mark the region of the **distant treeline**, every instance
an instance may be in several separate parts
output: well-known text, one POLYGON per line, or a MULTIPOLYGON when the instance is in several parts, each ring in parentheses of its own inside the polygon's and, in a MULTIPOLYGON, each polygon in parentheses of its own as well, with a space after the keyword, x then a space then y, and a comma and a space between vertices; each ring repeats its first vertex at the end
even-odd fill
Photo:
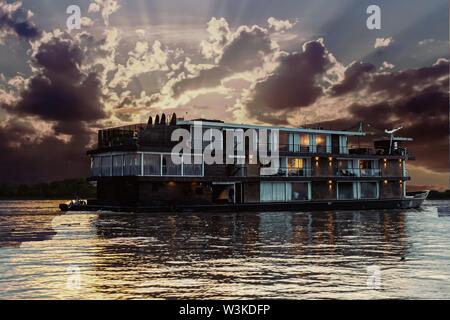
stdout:
POLYGON ((446 200, 450 199, 450 190, 447 190, 442 192, 434 190, 431 190, 429 194, 427 199, 434 200, 446 200))
POLYGON ((87 182, 85 179, 68 179, 66 180, 47 183, 42 183, 31 185, 22 185, 0 184, 0 198, 13 199, 17 198, 20 199, 28 198, 47 199, 71 199, 77 196, 81 198, 96 198, 96 187, 87 182))

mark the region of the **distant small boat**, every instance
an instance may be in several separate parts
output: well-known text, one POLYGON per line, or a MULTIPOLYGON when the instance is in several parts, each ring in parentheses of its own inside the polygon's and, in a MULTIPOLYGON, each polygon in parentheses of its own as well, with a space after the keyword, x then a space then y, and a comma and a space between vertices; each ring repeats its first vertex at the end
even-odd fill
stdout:
POLYGON ((68 203, 59 204, 59 206, 60 210, 65 212, 68 211, 79 211, 83 210, 84 207, 87 207, 87 200, 75 199, 76 200, 72 200, 68 203))

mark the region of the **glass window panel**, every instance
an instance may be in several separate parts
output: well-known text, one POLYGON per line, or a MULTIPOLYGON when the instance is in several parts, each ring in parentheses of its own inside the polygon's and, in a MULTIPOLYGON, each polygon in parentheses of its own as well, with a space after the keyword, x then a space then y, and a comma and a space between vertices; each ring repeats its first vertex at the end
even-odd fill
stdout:
POLYGON ((301 146, 306 147, 308 147, 310 144, 310 138, 309 134, 301 134, 301 136, 300 140, 301 146))
POLYGON ((315 137, 316 151, 320 153, 325 153, 326 151, 326 136, 322 134, 316 134, 315 137))
POLYGON ((292 199, 292 183, 286 183, 286 201, 291 201, 292 199))
POLYGON ((101 172, 101 157, 99 156, 93 156, 91 160, 91 175, 94 176, 100 176, 101 172))
POLYGON ((304 159, 300 158, 289 158, 288 161, 288 166, 290 169, 297 168, 295 169, 303 168, 304 164, 304 159))
POLYGON ((135 176, 140 175, 140 170, 141 158, 140 154, 128 154, 124 155, 124 176, 135 176))
POLYGON ((348 154, 348 137, 346 136, 341 136, 339 137, 340 145, 340 153, 347 154, 348 154))
POLYGON ((117 156, 113 156, 113 176, 120 176, 122 175, 123 163, 123 156, 121 155, 115 155, 117 156))
POLYGON ((300 135, 297 133, 290 133, 289 136, 289 151, 293 152, 297 152, 300 151, 300 135))
POLYGON ((112 164, 112 157, 110 156, 103 156, 101 162, 101 175, 104 176, 111 176, 112 164))
POLYGON ((342 182, 338 183, 338 199, 354 199, 354 193, 353 182, 342 182))
POLYGON ((345 176, 356 176, 358 172, 359 169, 355 168, 352 160, 348 160, 344 159, 338 161, 338 175, 345 176))
POLYGON ((295 201, 308 200, 309 198, 308 187, 308 183, 296 182, 291 184, 291 189, 286 191, 290 192, 290 196, 288 196, 288 200, 295 201))
POLYGON ((364 199, 373 199, 377 198, 377 183, 373 182, 361 182, 360 186, 361 198, 364 199))
POLYGON ((148 176, 161 175, 161 155, 159 154, 144 154, 144 175, 148 176))
POLYGON ((316 145, 319 146, 325 146, 326 142, 326 138, 325 135, 318 134, 317 136, 316 134, 316 145))
POLYGON ((285 183, 273 183, 273 201, 285 201, 286 197, 285 183))
POLYGON ((267 183, 263 182, 262 184, 261 182, 260 194, 260 198, 262 202, 267 201, 272 201, 272 192, 273 194, 272 187, 272 183, 267 183))
POLYGON ((162 167, 163 175, 167 175, 174 176, 181 175, 181 171, 182 167, 180 163, 179 165, 174 163, 173 162, 170 154, 166 155, 163 155, 163 160, 162 167))
POLYGON ((289 158, 288 161, 288 175, 291 176, 304 176, 304 166, 305 162, 304 159, 300 158, 289 158))
POLYGON ((183 158, 183 175, 186 176, 202 176, 202 164, 195 164, 194 161, 194 156, 192 155, 184 155, 183 158))

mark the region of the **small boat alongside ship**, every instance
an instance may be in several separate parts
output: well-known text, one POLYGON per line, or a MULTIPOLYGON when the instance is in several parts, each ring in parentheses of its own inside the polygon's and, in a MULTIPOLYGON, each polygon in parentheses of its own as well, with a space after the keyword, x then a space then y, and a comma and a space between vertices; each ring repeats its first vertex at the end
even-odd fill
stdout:
MULTIPOLYGON (((428 191, 407 193, 406 185, 410 178, 406 169, 407 161, 415 159, 404 145, 413 139, 393 136, 400 128, 385 132, 384 136, 374 139, 370 146, 360 144, 360 140, 367 141, 368 136, 361 126, 356 130, 329 130, 321 128, 297 128, 234 124, 204 119, 186 120, 178 118, 174 114, 169 122, 164 116, 149 119, 149 123, 99 130, 97 149, 88 151, 91 161, 91 174, 88 180, 97 185, 97 199, 78 201, 60 205, 61 211, 95 211, 102 210, 126 212, 207 211, 273 211, 296 210, 300 211, 331 210, 398 209, 419 208, 428 196, 428 191), (245 135, 249 130, 264 131, 269 135, 260 135, 256 140, 259 146, 267 146, 270 154, 276 153, 278 165, 274 171, 266 170, 269 164, 254 160, 261 154, 254 154, 252 136, 245 135), (183 153, 178 164, 174 159, 173 154, 179 140, 173 138, 179 128, 190 134, 187 146, 192 147, 192 153, 183 153), (224 155, 223 163, 209 163, 205 157, 214 141, 216 146, 233 146, 232 156, 224 155), (241 160, 230 163, 226 157, 241 160), (215 136, 205 140, 205 136, 210 136, 212 131, 215 136)), ((212 153, 217 157, 217 150, 212 153)))

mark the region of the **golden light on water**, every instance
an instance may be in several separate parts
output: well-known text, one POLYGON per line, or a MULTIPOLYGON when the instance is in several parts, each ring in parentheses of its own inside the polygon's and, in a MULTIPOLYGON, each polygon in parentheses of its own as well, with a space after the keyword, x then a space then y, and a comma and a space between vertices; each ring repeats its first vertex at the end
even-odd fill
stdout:
MULTIPOLYGON (((0 216, 2 236, 0 251, 2 289, 0 298, 83 299, 150 299, 184 298, 188 299, 263 298, 313 299, 330 298, 354 299, 426 297, 450 297, 450 285, 447 280, 450 276, 450 254, 446 247, 450 244, 448 231, 450 221, 437 219, 435 208, 426 206, 422 212, 329 212, 301 213, 287 212, 198 214, 147 214, 79 213, 59 214, 55 208, 58 202, 32 201, 8 206, 9 213, 14 208, 15 215, 0 216), (382 290, 367 289, 367 268, 370 264, 379 266, 382 276, 382 290), (79 269, 79 287, 75 278, 79 269)), ((0 213, 5 211, 5 204, 0 204, 0 213)))

